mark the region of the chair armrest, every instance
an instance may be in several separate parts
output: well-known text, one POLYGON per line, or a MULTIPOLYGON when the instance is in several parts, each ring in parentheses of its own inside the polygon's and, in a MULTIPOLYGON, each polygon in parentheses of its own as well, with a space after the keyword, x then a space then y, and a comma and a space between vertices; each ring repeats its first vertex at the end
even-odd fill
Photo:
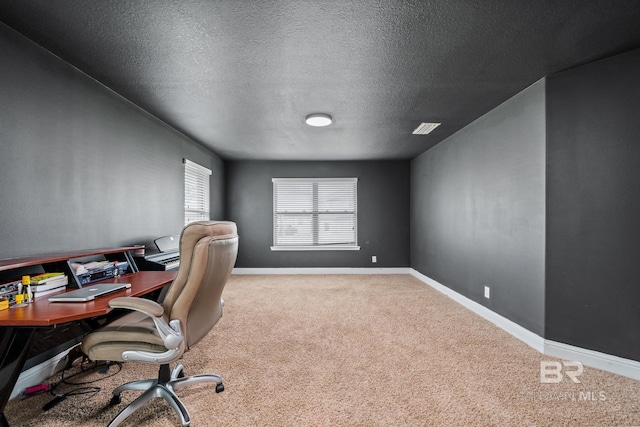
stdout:
POLYGON ((141 312, 151 318, 165 346, 169 350, 175 350, 183 344, 184 338, 180 327, 179 320, 175 320, 167 323, 163 316, 164 310, 162 306, 154 301, 146 299, 134 297, 118 297, 110 300, 108 305, 112 308, 124 309, 141 312))
POLYGON ((148 299, 133 297, 117 297, 119 298, 114 298, 109 301, 109 306, 112 308, 123 308, 142 312, 149 315, 151 317, 158 317, 163 315, 164 311, 163 307, 156 302, 148 299))

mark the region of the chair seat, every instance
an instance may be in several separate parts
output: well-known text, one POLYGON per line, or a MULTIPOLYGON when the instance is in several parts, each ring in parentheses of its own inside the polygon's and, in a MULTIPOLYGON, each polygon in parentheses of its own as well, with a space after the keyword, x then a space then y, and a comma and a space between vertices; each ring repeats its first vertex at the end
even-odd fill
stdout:
POLYGON ((117 319, 96 331, 86 336, 82 344, 82 351, 92 360, 100 360, 123 361, 122 357, 122 353, 127 350, 137 350, 162 353, 166 351, 164 344, 157 331, 151 318, 139 312, 131 312, 117 319))

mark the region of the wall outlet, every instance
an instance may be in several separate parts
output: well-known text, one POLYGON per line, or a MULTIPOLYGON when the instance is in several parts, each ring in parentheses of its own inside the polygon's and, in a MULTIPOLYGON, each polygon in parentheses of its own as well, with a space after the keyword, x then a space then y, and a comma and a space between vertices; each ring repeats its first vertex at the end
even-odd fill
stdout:
POLYGON ((371 261, 373 263, 377 263, 377 256, 373 255, 375 256, 372 256, 371 261))
POLYGON ((490 287, 485 285, 484 288, 484 297, 488 299, 490 299, 490 287))

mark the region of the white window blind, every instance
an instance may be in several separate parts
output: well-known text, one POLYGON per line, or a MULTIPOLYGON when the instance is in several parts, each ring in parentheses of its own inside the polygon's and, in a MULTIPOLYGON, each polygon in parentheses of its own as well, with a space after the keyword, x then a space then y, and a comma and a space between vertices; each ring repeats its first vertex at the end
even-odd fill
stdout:
POLYGON ((357 178, 273 178, 273 250, 339 250, 360 249, 357 245, 357 178))
POLYGON ((184 179, 185 185, 185 225, 191 222, 210 219, 209 212, 210 207, 209 196, 209 182, 212 171, 191 161, 184 159, 185 171, 184 179))

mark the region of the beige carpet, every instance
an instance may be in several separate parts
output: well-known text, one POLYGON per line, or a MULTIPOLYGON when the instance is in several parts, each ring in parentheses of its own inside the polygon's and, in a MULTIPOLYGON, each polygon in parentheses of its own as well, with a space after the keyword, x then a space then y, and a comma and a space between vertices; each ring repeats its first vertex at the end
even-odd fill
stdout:
MULTIPOLYGON (((327 275, 323 276, 233 276, 224 291, 225 315, 210 335, 184 357, 185 373, 215 372, 224 376, 226 391, 217 395, 210 385, 201 385, 180 392, 192 416, 192 426, 640 426, 640 382, 585 366, 578 385, 566 378, 559 384, 540 384, 540 362, 557 360, 541 354, 409 275, 327 275)), ((39 410, 52 396, 40 396, 10 402, 5 412, 11 426, 104 426, 137 392, 124 393, 122 406, 107 407, 112 388, 126 381, 155 376, 155 367, 128 363, 118 375, 97 383, 103 390, 93 397, 80 396, 70 397, 48 412, 39 410)), ((162 400, 157 399, 126 421, 125 426, 178 426, 178 418, 162 400)), ((98 373, 84 377, 101 377, 98 373)))

